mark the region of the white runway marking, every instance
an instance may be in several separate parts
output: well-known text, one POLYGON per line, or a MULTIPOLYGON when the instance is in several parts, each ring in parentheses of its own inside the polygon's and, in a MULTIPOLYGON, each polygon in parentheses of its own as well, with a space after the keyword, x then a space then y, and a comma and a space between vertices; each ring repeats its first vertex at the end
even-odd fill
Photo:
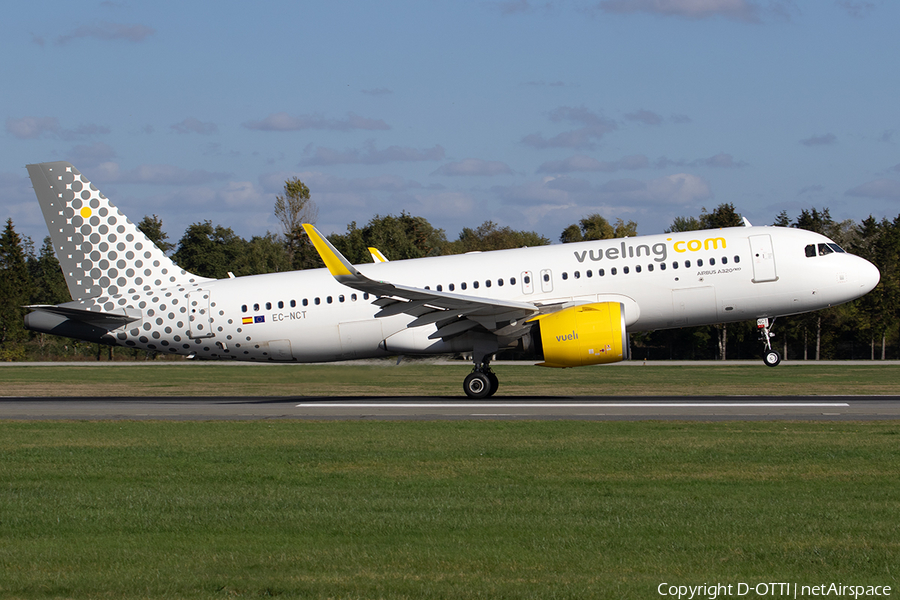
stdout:
POLYGON ((487 402, 469 403, 459 402, 437 403, 412 403, 380 402, 374 401, 361 403, 327 402, 317 402, 298 404, 296 408, 687 408, 718 408, 741 407, 756 408, 785 407, 824 407, 828 408, 849 407, 848 403, 829 402, 825 403, 797 402, 769 402, 700 403, 696 402, 686 403, 652 403, 644 402, 622 403, 503 403, 487 402))

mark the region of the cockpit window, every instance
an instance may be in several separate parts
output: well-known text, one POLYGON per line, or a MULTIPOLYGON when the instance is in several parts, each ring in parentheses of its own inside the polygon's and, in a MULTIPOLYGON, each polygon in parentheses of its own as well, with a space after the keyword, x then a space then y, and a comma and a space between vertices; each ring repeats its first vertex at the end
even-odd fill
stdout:
POLYGON ((840 246, 834 243, 822 243, 818 244, 810 244, 805 247, 805 253, 806 257, 824 256, 833 253, 847 253, 840 246))

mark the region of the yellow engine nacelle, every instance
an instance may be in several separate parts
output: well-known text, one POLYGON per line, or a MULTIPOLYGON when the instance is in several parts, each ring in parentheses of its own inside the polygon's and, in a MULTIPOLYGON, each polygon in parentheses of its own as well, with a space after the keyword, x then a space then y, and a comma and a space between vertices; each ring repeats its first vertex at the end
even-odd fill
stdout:
POLYGON ((537 366, 556 367, 561 368, 618 362, 628 358, 629 346, 625 323, 624 307, 621 303, 605 302, 577 306, 537 317, 532 321, 537 323, 532 333, 532 343, 537 355, 544 360, 537 366))

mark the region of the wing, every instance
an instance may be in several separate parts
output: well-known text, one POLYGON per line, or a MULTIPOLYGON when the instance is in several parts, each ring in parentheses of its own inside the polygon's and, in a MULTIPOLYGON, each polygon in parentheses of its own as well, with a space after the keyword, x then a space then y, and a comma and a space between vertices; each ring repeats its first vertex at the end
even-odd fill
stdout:
POLYGON ((406 327, 417 327, 436 323, 439 329, 429 337, 433 339, 451 337, 479 326, 496 335, 508 335, 523 327, 527 319, 538 314, 539 309, 531 303, 502 300, 441 292, 370 279, 361 273, 312 225, 304 224, 304 228, 327 267, 336 280, 349 287, 376 296, 375 304, 381 308, 375 317, 386 317, 401 314, 406 314, 416 318, 406 327))

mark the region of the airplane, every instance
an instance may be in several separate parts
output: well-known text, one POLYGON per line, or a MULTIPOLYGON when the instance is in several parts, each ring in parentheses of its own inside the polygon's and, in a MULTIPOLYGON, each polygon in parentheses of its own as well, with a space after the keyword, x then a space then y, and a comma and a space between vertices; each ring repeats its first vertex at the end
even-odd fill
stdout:
POLYGON ((872 263, 848 253, 824 235, 794 228, 745 226, 405 260, 387 261, 377 249, 371 249, 375 262, 353 266, 312 224, 303 226, 327 268, 221 279, 203 278, 179 268, 69 162, 26 165, 73 301, 55 305, 32 305, 24 320, 27 329, 94 342, 203 359, 311 363, 404 355, 471 354, 474 367, 462 384, 467 396, 478 399, 495 395, 500 383, 490 364, 495 353, 515 348, 542 366, 560 368, 611 363, 629 359, 629 333, 757 319, 765 365, 777 366, 783 357, 770 345, 774 318, 822 309, 856 299, 876 287, 881 275, 872 263))

